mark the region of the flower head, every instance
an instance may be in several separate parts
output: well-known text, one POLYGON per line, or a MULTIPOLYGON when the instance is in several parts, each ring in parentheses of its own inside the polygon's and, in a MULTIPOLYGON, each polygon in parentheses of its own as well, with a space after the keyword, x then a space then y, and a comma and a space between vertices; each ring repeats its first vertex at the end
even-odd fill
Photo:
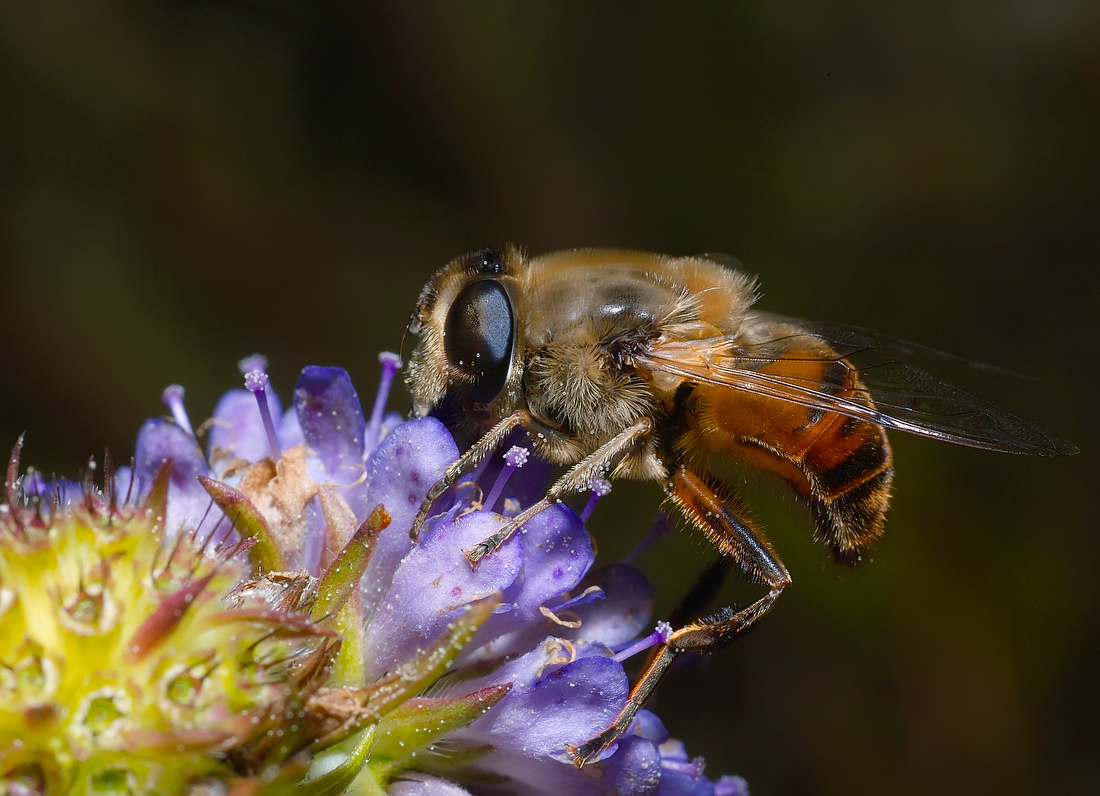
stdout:
MULTIPOLYGON (((340 368, 305 368, 285 414, 260 361, 242 361, 247 387, 224 395, 211 420, 193 429, 179 387, 164 392, 173 418, 147 420, 139 432, 133 468, 105 469, 102 484, 46 483, 34 474, 18 475, 19 445, 13 455, 0 522, 0 778, 10 792, 317 793, 361 792, 416 796, 474 793, 735 794, 731 779, 711 782, 650 713, 643 712, 625 735, 587 766, 577 770, 566 751, 605 730, 625 704, 631 687, 621 661, 636 647, 661 642, 661 633, 649 635, 653 597, 646 577, 625 562, 594 570, 594 548, 580 517, 558 504, 536 515, 474 570, 462 551, 490 536, 544 491, 549 468, 517 446, 494 458, 444 496, 415 544, 408 534, 425 495, 459 453, 447 429, 432 417, 405 422, 384 412, 384 391, 367 420, 347 373, 340 368)), ((384 356, 386 389, 400 361, 384 356)))

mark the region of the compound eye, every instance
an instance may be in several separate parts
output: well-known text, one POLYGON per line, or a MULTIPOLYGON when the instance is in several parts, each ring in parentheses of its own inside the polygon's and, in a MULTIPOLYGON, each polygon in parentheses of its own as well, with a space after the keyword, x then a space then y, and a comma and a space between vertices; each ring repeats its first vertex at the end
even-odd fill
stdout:
POLYGON ((449 309, 445 323, 444 349, 448 363, 455 376, 454 389, 465 398, 478 403, 489 403, 499 395, 507 380, 515 338, 515 318, 512 306, 504 287, 497 280, 485 279, 470 283, 461 291, 449 309))

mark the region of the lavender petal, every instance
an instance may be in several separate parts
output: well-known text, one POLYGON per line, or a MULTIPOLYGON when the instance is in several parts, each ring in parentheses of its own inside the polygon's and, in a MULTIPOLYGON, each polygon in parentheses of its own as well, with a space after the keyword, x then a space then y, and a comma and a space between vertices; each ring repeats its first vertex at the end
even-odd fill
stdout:
POLYGON ((572 655, 558 639, 551 637, 525 655, 504 665, 487 677, 464 685, 476 687, 495 683, 512 682, 513 688, 494 709, 454 735, 481 744, 490 744, 500 750, 531 757, 544 757, 569 763, 566 744, 580 745, 608 726, 624 704, 629 691, 629 682, 621 665, 605 655, 606 651, 597 645, 577 645, 575 654, 583 656, 569 660, 572 655))
POLYGON ((586 765, 581 771, 569 764, 546 758, 535 758, 495 750, 475 765, 491 775, 506 777, 522 787, 509 790, 536 796, 559 796, 564 793, 573 796, 650 796, 657 792, 662 772, 659 753, 651 742, 636 736, 628 736, 619 740, 617 752, 610 758, 586 765))
POLYGON ((574 589, 587 572, 595 557, 591 540, 577 516, 565 506, 554 505, 535 515, 517 532, 523 551, 523 569, 513 585, 505 591, 502 602, 514 606, 513 610, 495 615, 480 628, 474 640, 475 644, 484 643, 493 638, 534 625, 542 625, 546 619, 540 608, 552 598, 574 589))
POLYGON ((364 502, 370 509, 381 503, 391 517, 391 524, 380 534, 369 566, 362 580, 362 593, 365 615, 369 617, 385 596, 399 562, 412 548, 409 530, 427 492, 443 474, 446 467, 458 457, 458 448, 442 423, 432 417, 407 422, 394 429, 370 455, 367 465, 367 483, 364 502))
POLYGON ((361 478, 363 471, 365 421, 360 401, 347 372, 339 367, 308 366, 304 368, 294 391, 294 403, 305 442, 318 456, 330 481, 347 485, 361 478))
POLYGON ((503 520, 497 515, 485 512, 475 512, 439 526, 430 537, 426 537, 400 562, 384 601, 377 609, 366 630, 364 645, 368 681, 421 653, 426 646, 440 637, 464 606, 507 588, 516 578, 522 565, 522 552, 517 539, 510 540, 484 559, 473 570, 463 551, 489 536, 501 527, 503 520))
POLYGON ((136 479, 135 499, 146 494, 164 463, 171 460, 172 466, 169 483, 170 496, 165 519, 165 530, 171 536, 184 527, 197 525, 209 511, 211 515, 204 524, 204 534, 212 533, 216 522, 222 518, 220 510, 211 507, 211 500, 196 477, 210 475, 210 470, 194 438, 174 422, 161 418, 154 418, 146 421, 140 429, 135 448, 135 469, 133 475, 136 479))

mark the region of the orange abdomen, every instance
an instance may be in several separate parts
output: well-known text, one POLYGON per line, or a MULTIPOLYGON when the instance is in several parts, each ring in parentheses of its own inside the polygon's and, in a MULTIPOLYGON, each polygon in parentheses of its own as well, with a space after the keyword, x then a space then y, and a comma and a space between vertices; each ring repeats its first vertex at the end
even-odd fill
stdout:
MULTIPOLYGON (((693 452, 720 453, 781 475, 809 503, 820 532, 838 560, 854 564, 866 548, 882 534, 893 472, 891 451, 884 429, 873 423, 727 387, 703 384, 695 386, 686 407, 688 429, 682 442, 689 457, 693 452)), ((855 398, 849 369, 832 362, 804 358, 778 360, 762 370, 815 382, 834 383, 837 396, 855 398), (835 380, 822 379, 831 367, 837 372, 835 380)))

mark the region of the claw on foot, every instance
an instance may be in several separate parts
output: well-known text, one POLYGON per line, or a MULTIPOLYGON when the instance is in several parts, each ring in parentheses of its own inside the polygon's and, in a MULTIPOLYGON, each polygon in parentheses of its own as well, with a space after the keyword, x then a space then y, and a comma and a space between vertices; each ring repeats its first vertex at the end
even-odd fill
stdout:
POLYGON ((578 769, 580 769, 593 758, 609 746, 615 736, 609 739, 605 739, 606 732, 580 745, 566 744, 566 750, 572 760, 573 765, 578 769))
POLYGON ((472 569, 476 569, 481 559, 493 549, 491 545, 487 545, 483 542, 476 545, 464 551, 464 554, 470 564, 472 569))

